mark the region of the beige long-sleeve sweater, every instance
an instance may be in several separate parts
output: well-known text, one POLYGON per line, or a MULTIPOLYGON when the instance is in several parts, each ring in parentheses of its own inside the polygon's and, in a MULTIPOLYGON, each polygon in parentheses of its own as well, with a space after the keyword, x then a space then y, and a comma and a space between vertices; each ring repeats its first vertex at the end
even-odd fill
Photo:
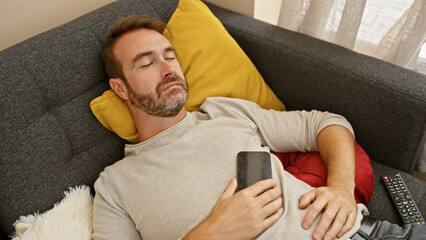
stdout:
MULTIPOLYGON (((136 144, 125 146, 125 157, 103 171, 95 184, 94 213, 93 217, 94 239, 177 239, 183 237, 206 218, 232 177, 236 177, 237 155, 239 151, 275 151, 279 152, 316 151, 316 136, 324 127, 336 124, 344 126, 352 131, 350 124, 342 117, 331 113, 312 111, 281 112, 261 109, 258 105, 244 100, 216 97, 207 99, 201 107, 200 112, 188 112, 186 117, 179 123, 146 141, 136 144)), ((311 239, 314 227, 306 231, 300 226, 306 211, 298 208, 299 197, 313 188, 284 171, 278 157, 271 155, 273 177, 282 190, 284 210, 283 216, 271 227, 261 234, 257 239, 311 239)), ((347 239, 355 233, 360 225, 362 214, 367 212, 365 205, 359 204, 356 223, 352 230, 340 239, 347 239)))

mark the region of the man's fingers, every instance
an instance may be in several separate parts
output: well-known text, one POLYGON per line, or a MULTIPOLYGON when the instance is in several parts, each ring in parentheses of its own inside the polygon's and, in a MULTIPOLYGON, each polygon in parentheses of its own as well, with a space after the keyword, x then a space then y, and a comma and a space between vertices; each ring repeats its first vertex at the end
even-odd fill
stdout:
POLYGON ((281 197, 279 197, 271 201, 261 209, 261 215, 266 217, 265 218, 273 214, 282 207, 283 203, 283 201, 281 197))
POLYGON ((228 185, 220 197, 221 198, 227 198, 232 196, 235 192, 237 188, 237 183, 235 178, 232 178, 228 185))
POLYGON ((303 209, 307 207, 311 203, 315 200, 316 196, 315 189, 311 191, 302 195, 299 200, 299 208, 301 208, 303 209))
POLYGON ((261 207, 268 205, 271 202, 281 197, 282 195, 281 190, 277 188, 273 188, 268 190, 257 197, 259 202, 258 202, 261 207))
POLYGON ((340 237, 339 238, 351 229, 356 219, 356 212, 353 211, 348 214, 345 210, 340 210, 337 215, 333 223, 327 232, 324 237, 324 239, 335 239, 336 237, 340 237))
POLYGON ((306 214, 305 215, 303 220, 302 221, 302 226, 305 230, 306 229, 310 228, 315 219, 322 211, 325 207, 328 201, 327 199, 323 197, 322 199, 321 197, 317 199, 316 198, 315 202, 310 205, 306 214))
POLYGON ((326 233, 325 232, 329 226, 330 224, 327 225, 325 229, 324 231, 324 229, 318 230, 318 227, 315 231, 314 233, 314 237, 316 233, 320 236, 318 239, 322 239, 322 235, 323 237, 324 235, 324 239, 335 239, 337 235, 347 220, 347 212, 342 210, 340 210, 337 214, 331 226, 326 233), (325 237, 324 234, 324 232, 325 233, 325 237))
POLYGON ((252 185, 241 191, 242 192, 244 192, 244 196, 245 195, 253 197, 256 197, 260 195, 266 191, 273 188, 277 185, 276 181, 272 179, 267 179, 258 182, 252 185))
POLYGON ((253 185, 253 193, 257 196, 270 189, 274 188, 277 184, 275 180, 273 179, 267 179, 258 182, 254 184, 253 185))
MULTIPOLYGON (((320 221, 317 226, 315 230, 313 235, 314 239, 322 239, 322 238, 325 234, 327 230, 333 222, 334 219, 334 221, 335 227, 339 227, 339 229, 335 230, 334 239, 337 234, 337 232, 343 225, 346 219, 347 218, 342 215, 343 214, 337 215, 339 208, 338 206, 329 206, 324 212, 321 217, 320 221), (343 219, 336 218, 338 217, 342 218, 343 216, 343 219)), ((321 207, 318 207, 318 209, 314 209, 315 217, 320 213, 322 209, 318 212, 316 211, 321 207)), ((314 207, 315 203, 309 208, 308 212, 309 214, 309 210, 314 207)), ((324 205, 323 209, 325 207, 325 203, 324 205)))
POLYGON ((282 215, 284 211, 284 209, 283 208, 279 208, 276 212, 271 215, 263 221, 263 225, 264 229, 268 229, 270 227, 276 222, 278 221, 278 220, 282 215))
POLYGON ((302 227, 306 229, 310 228, 315 220, 319 215, 321 213, 323 213, 318 224, 315 229, 313 235, 313 239, 333 239, 337 236, 340 237, 350 230, 354 225, 356 218, 356 204, 353 197, 352 192, 347 191, 343 188, 335 187, 336 188, 325 187, 321 187, 303 195, 299 200, 299 208, 305 208, 309 205, 308 209, 302 221, 302 227))
POLYGON ((344 226, 341 230, 337 236, 340 238, 342 236, 350 230, 354 225, 356 220, 357 214, 357 212, 356 211, 352 211, 349 215, 346 222, 344 226))

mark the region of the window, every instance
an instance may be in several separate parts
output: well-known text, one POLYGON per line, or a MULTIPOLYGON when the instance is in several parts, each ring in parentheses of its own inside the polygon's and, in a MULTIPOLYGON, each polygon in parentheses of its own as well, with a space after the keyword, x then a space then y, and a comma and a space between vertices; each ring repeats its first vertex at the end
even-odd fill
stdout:
POLYGON ((418 53, 413 59, 411 63, 409 64, 408 68, 415 71, 419 72, 426 75, 426 42, 424 42, 421 48, 418 53))
POLYGON ((426 65, 426 43, 424 43, 420 50, 417 60, 417 63, 421 64, 426 65))

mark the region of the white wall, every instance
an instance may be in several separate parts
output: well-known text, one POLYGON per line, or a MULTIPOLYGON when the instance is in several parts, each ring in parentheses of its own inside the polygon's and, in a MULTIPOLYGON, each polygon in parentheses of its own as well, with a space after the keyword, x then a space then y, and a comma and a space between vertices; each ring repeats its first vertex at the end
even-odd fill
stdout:
POLYGON ((267 22, 274 25, 277 25, 280 11, 281 9, 282 0, 256 0, 254 6, 254 18, 267 22))
MULTIPOLYGON (((65 23, 116 0, 0 0, 0 50, 4 49, 17 43, 43 32, 65 23)), ((241 13, 276 25, 282 0, 203 0, 233 11, 241 13)))
POLYGON ((282 0, 223 0, 203 0, 214 4, 233 11, 238 12, 275 25, 277 24, 280 10, 281 8, 282 0))
POLYGON ((117 0, 0 0, 0 50, 8 47, 33 36, 65 23, 82 15, 100 7, 115 1, 117 0))
MULTIPOLYGON (((244 15, 253 16, 254 14, 254 1, 256 0, 205 0, 203 1, 209 2, 229 10, 244 14, 244 15)), ((263 0, 266 1, 271 1, 269 0, 263 0)))

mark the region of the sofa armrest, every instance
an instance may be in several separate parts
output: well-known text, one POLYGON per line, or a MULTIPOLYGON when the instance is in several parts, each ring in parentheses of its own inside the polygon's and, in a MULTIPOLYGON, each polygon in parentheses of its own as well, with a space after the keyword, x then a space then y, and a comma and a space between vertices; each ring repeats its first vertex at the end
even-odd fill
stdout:
POLYGON ((413 171, 425 145, 426 111, 426 76, 380 60, 360 54, 342 47, 301 34, 293 32, 241 15, 208 5, 251 59, 269 85, 283 102, 288 110, 299 109, 315 109, 337 113, 346 117, 354 127, 357 141, 361 144, 369 155, 371 159, 406 172, 413 171))

